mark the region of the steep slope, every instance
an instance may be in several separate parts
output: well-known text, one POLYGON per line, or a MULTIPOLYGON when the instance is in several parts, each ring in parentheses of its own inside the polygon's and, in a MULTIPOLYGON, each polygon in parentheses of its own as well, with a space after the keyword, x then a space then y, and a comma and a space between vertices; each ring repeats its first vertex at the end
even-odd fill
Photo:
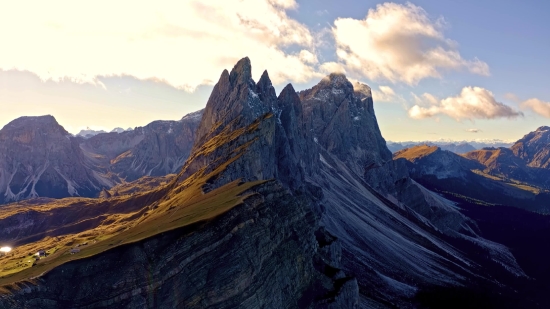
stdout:
POLYGON ((493 276, 483 271, 483 267, 499 269, 513 278, 524 275, 511 254, 505 247, 485 240, 477 235, 475 224, 457 211, 452 203, 427 190, 409 178, 404 160, 393 161, 382 137, 375 117, 370 89, 365 85, 352 85, 343 75, 331 74, 312 89, 300 93, 305 115, 305 124, 311 126, 309 138, 316 142, 319 163, 314 173, 306 178, 312 183, 321 187, 324 197, 321 202, 324 213, 321 222, 328 230, 342 241, 344 269, 357 275, 362 307, 414 307, 412 300, 417 293, 429 290, 435 286, 451 287, 483 281, 493 276), (483 258, 465 253, 472 251, 487 252, 483 258))

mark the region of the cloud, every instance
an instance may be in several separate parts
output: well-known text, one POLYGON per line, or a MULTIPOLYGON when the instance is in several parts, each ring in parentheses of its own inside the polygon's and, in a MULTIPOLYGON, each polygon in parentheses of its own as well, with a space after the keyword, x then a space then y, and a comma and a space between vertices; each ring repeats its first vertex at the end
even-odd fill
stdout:
POLYGON ((483 131, 481 130, 476 128, 472 128, 472 129, 465 130, 468 132, 473 133, 477 133, 483 131))
POLYGON ((536 98, 532 98, 530 99, 525 101, 521 103, 521 107, 523 108, 530 109, 536 113, 546 118, 550 118, 550 102, 546 102, 538 99, 536 98))
POLYGON ((319 66, 320 71, 324 73, 324 74, 337 73, 344 73, 345 75, 346 71, 345 68, 340 64, 336 62, 325 62, 319 66))
POLYGON ((31 71, 39 75, 43 80, 67 78, 77 82, 94 82, 98 76, 129 75, 142 79, 157 78, 181 89, 194 90, 198 85, 214 83, 223 69, 230 68, 242 57, 249 56, 253 65, 253 75, 258 78, 264 69, 268 69, 275 85, 290 82, 304 82, 320 75, 316 71, 317 57, 315 51, 314 36, 307 27, 287 15, 287 11, 298 8, 296 0, 214 0, 206 2, 195 0, 184 1, 164 0, 152 2, 123 0, 114 2, 105 0, 78 2, 63 0, 53 0, 48 2, 34 1, 30 10, 27 3, 14 1, 4 3, 2 10, 11 14, 4 14, 0 20, 0 42, 2 42, 0 68, 5 70, 14 69, 31 71))
POLYGON ((432 21, 422 8, 409 3, 404 5, 392 3, 378 4, 375 9, 370 9, 365 19, 339 18, 334 22, 333 33, 336 43, 336 52, 338 57, 345 65, 346 70, 351 71, 372 80, 383 79, 393 82, 404 82, 408 84, 415 84, 425 78, 432 77, 439 78, 442 70, 453 70, 466 69, 475 74, 490 75, 488 64, 477 59, 469 60, 463 59, 457 49, 457 44, 443 36, 444 19, 432 21))
POLYGON ((516 95, 512 93, 507 93, 503 96, 507 99, 514 102, 519 103, 521 102, 521 99, 516 95))
POLYGON ((454 97, 449 97, 438 102, 438 104, 427 107, 416 105, 409 109, 408 113, 411 118, 418 119, 429 118, 441 114, 446 115, 459 121, 466 118, 470 120, 477 119, 515 118, 523 115, 523 113, 519 112, 504 104, 496 101, 492 92, 480 87, 464 87, 459 95, 454 97))
POLYGON ((411 93, 416 104, 417 105, 436 105, 439 103, 439 99, 435 96, 431 94, 427 93, 422 94, 421 96, 417 96, 416 94, 412 93, 411 93))
POLYGON ((376 102, 400 102, 404 101, 402 97, 396 94, 394 90, 391 87, 387 86, 380 86, 379 85, 378 90, 372 89, 372 93, 373 99, 376 102))

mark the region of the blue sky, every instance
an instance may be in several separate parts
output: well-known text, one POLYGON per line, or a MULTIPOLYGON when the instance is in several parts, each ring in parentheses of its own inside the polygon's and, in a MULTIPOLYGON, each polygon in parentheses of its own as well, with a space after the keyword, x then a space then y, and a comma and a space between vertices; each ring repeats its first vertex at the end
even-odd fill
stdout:
POLYGON ((255 80, 267 68, 278 90, 291 81, 298 90, 311 87, 330 71, 342 70, 352 79, 372 86, 377 116, 384 138, 395 141, 451 139, 456 140, 489 139, 515 140, 550 121, 550 61, 546 55, 550 48, 548 12, 550 4, 540 1, 405 1, 383 2, 372 1, 214 0, 205 4, 199 1, 157 1, 137 6, 133 3, 98 1, 77 5, 69 1, 55 0, 46 5, 36 1, 36 13, 29 12, 23 4, 7 2, 0 24, 0 39, 7 48, 0 49, 0 127, 18 116, 52 114, 72 134, 85 127, 106 129, 141 126, 158 119, 178 119, 187 113, 204 107, 212 86, 224 68, 230 69, 236 60, 246 56, 251 58, 255 80))

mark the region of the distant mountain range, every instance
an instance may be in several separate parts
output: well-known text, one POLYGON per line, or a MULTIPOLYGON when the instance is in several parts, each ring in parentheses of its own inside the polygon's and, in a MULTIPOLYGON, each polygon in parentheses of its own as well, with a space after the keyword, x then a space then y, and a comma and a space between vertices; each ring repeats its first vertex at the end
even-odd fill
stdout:
POLYGON ((441 147, 424 145, 416 146, 398 151, 394 153, 394 159, 407 159, 412 178, 435 191, 457 194, 466 198, 490 204, 507 205, 542 213, 550 214, 550 127, 541 127, 526 135, 508 148, 502 147, 489 147, 464 153, 460 155, 445 150, 441 147))
POLYGON ((510 147, 514 143, 500 140, 487 140, 479 141, 481 140, 463 141, 450 141, 438 140, 436 141, 413 141, 397 142, 387 141, 387 146, 393 154, 394 153, 403 149, 413 147, 419 145, 424 145, 435 146, 439 147, 444 150, 448 150, 455 153, 460 154, 475 150, 480 149, 487 147, 510 147))
MULTIPOLYGON (((75 135, 78 136, 85 138, 89 138, 99 134, 106 133, 108 133, 106 131, 102 130, 93 130, 88 127, 87 129, 84 129, 75 135)), ((134 130, 131 128, 125 129, 118 127, 110 131, 112 133, 120 133, 134 130)))
POLYGON ((194 139, 194 133, 202 115, 202 111, 189 114, 178 121, 155 121, 144 127, 138 127, 134 130, 120 132, 100 133, 85 138, 80 136, 72 137, 52 116, 30 117, 21 117, 11 122, 0 130, 0 204, 36 197, 46 197, 59 198, 71 196, 96 197, 103 188, 109 189, 117 184, 133 181, 143 176, 162 176, 179 171, 189 155, 194 139))

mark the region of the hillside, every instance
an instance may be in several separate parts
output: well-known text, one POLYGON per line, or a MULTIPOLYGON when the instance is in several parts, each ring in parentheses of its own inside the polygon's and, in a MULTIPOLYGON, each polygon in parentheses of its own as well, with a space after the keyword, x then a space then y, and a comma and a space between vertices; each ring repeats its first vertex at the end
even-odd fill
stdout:
POLYGON ((457 195, 478 203, 492 205, 507 205, 542 213, 549 213, 550 209, 547 204, 550 200, 550 192, 538 184, 538 177, 549 171, 527 167, 521 168, 522 161, 512 155, 510 149, 503 148, 479 150, 460 155, 434 147, 424 146, 419 146, 400 151, 394 154, 394 160, 403 159, 407 160, 411 177, 428 188, 453 195, 457 195))

